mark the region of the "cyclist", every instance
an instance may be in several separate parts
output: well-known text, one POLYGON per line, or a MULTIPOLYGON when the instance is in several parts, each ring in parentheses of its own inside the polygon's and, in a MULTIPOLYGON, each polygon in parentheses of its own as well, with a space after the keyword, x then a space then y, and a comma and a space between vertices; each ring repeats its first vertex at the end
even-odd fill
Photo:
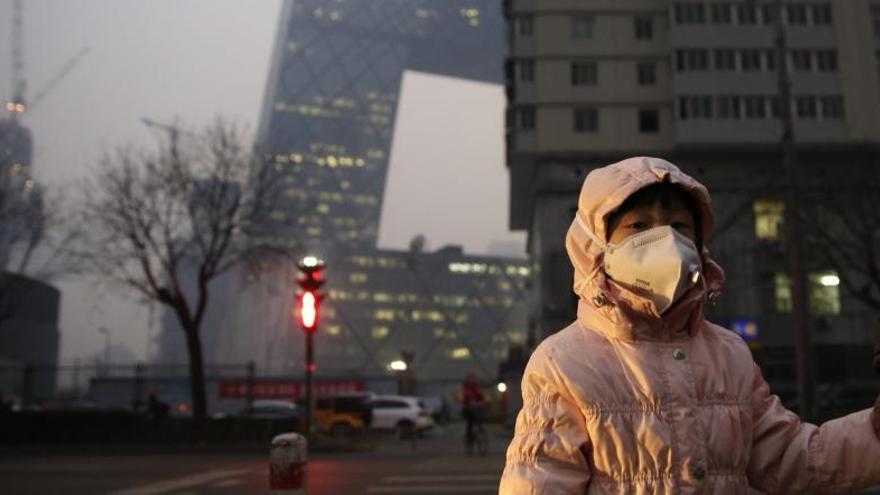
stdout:
POLYGON ((468 373, 461 390, 462 404, 462 413, 467 425, 465 439, 469 451, 471 449, 476 439, 476 428, 482 428, 481 414, 482 407, 485 403, 485 399, 474 374, 475 373, 468 373))

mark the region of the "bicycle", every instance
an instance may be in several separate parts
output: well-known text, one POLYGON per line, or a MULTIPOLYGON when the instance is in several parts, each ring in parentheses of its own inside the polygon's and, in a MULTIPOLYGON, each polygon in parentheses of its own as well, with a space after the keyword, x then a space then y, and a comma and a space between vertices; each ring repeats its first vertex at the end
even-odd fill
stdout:
POLYGON ((483 456, 488 455, 489 447, 489 442, 488 435, 484 427, 479 409, 475 409, 468 414, 471 414, 470 423, 470 428, 466 430, 465 441, 466 453, 469 457, 474 454, 474 446, 478 455, 483 456))

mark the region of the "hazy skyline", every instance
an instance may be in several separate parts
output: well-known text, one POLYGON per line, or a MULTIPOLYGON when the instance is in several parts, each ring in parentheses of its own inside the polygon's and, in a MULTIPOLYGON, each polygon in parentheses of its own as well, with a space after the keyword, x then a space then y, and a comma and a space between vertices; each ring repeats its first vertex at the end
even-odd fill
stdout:
MULTIPOLYGON (((156 144, 155 136, 139 121, 143 117, 200 128, 219 114, 241 120, 255 133, 268 71, 270 53, 276 33, 281 1, 199 0, 180 2, 169 0, 93 0, 89 1, 31 0, 24 2, 25 69, 29 95, 37 94, 81 47, 90 46, 90 54, 23 120, 35 135, 34 171, 38 181, 64 188, 86 176, 103 150, 128 142, 145 148, 156 144)), ((379 247, 402 248, 417 234, 425 234, 432 249, 447 244, 462 244, 469 253, 484 253, 488 244, 496 239, 524 243, 524 234, 507 232, 507 175, 503 161, 503 92, 502 87, 408 72, 403 81, 379 238, 379 247)), ((92 355, 104 345, 98 327, 111 328, 114 344, 123 343, 141 358, 148 350, 150 317, 146 307, 135 303, 133 292, 98 290, 90 280, 68 278, 55 283, 62 290, 61 333, 61 362, 92 355)), ((0 94, 7 99, 11 92, 11 57, 9 48, 0 50, 0 94)), ((10 40, 11 0, 0 0, 0 39, 10 40)))

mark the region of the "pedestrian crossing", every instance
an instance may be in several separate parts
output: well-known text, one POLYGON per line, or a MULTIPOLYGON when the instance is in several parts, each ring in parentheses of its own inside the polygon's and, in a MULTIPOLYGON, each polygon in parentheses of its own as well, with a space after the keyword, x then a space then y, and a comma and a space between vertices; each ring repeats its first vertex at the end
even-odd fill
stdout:
POLYGON ((366 494, 382 494, 413 495, 435 493, 490 494, 497 493, 501 473, 494 469, 493 472, 444 473, 418 474, 386 476, 377 484, 367 487, 366 494))

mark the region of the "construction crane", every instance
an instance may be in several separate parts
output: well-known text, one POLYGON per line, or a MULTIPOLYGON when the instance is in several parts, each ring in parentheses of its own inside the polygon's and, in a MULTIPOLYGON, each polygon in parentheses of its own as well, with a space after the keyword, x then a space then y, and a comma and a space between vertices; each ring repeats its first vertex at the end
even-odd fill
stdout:
POLYGON ((26 95, 27 83, 24 73, 25 69, 23 29, 23 9, 22 0, 13 0, 12 9, 12 38, 11 42, 12 60, 12 88, 13 92, 11 100, 6 103, 6 109, 11 113, 13 118, 27 111, 31 110, 55 88, 61 80, 71 72, 76 66, 91 50, 87 47, 83 47, 63 65, 61 69, 42 90, 38 92, 31 102, 27 101, 26 95))

